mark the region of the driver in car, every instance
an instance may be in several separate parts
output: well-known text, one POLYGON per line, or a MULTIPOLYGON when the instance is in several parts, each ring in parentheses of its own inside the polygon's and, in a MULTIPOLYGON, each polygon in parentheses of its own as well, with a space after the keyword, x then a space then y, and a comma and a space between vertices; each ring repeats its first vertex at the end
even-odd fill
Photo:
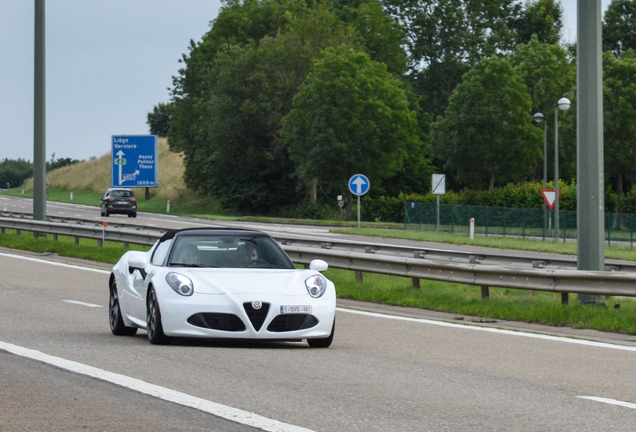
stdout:
POLYGON ((243 267, 247 267, 259 259, 258 253, 254 244, 249 242, 242 246, 242 255, 243 267))

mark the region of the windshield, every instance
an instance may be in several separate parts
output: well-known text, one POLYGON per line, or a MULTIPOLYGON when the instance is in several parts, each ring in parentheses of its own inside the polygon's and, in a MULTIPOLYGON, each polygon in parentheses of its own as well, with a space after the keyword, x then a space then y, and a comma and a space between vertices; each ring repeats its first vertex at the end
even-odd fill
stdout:
POLYGON ((169 261, 167 266, 176 267, 258 268, 295 269, 294 265, 281 248, 270 237, 250 236, 241 237, 231 236, 217 236, 207 235, 205 236, 180 236, 176 238, 169 261))
POLYGON ((114 197, 124 197, 129 198, 127 197, 132 197, 133 195, 132 191, 124 190, 114 190, 111 192, 111 196, 114 197))

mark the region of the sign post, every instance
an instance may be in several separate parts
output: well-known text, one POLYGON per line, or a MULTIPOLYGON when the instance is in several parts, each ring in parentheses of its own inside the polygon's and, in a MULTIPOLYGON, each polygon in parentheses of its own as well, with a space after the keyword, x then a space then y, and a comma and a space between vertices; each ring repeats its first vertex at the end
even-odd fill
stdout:
POLYGON ((436 230, 439 230, 440 220, 440 195, 445 194, 445 175, 441 174, 432 174, 432 193, 437 196, 436 219, 436 230))
POLYGON ((370 187, 370 181, 365 175, 361 174, 354 174, 349 180, 348 185, 349 189, 352 194, 357 196, 357 225, 360 229, 360 197, 368 192, 370 187))
POLYGON ((158 186, 158 158, 157 135, 118 135, 112 137, 112 187, 146 188, 146 199, 149 199, 149 192, 148 188, 158 186))

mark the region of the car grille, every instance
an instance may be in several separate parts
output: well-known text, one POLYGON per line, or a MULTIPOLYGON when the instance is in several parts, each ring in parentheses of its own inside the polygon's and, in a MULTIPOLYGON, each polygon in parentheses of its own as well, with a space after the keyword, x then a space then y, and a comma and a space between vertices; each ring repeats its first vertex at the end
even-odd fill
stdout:
POLYGON ((278 315, 270 324, 267 329, 269 332, 285 332, 306 329, 316 326, 318 324, 318 320, 313 315, 305 314, 287 314, 283 315, 278 315))
POLYGON ((259 331, 263 324, 267 316, 270 304, 268 303, 262 303, 262 307, 259 309, 253 309, 251 302, 245 302, 243 305, 246 312, 255 330, 259 331))
POLYGON ((217 313, 198 313, 188 318, 187 322, 192 325, 199 327, 216 330, 235 332, 247 330, 243 322, 239 317, 233 314, 217 313))

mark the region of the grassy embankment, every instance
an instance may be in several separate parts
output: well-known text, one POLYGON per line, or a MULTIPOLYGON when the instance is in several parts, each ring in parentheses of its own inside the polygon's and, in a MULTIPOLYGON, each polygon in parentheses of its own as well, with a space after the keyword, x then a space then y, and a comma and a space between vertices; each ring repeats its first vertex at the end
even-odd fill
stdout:
MULTIPOLYGON (((409 306, 473 316, 475 321, 497 319, 514 320, 632 334, 636 334, 636 300, 607 298, 608 308, 579 306, 572 295, 570 305, 561 305, 559 294, 507 289, 491 288, 490 297, 482 300, 479 287, 423 280, 420 289, 413 289, 411 279, 365 273, 363 283, 357 283, 353 272, 330 268, 325 274, 336 283, 339 297, 403 306, 409 306), (612 307, 620 302, 620 310, 612 307)), ((152 191, 150 201, 143 199, 144 189, 136 190, 141 211, 165 213, 167 200, 171 200, 171 213, 217 219, 239 219, 226 213, 212 216, 211 213, 221 213, 211 200, 200 200, 187 191, 182 181, 183 167, 179 155, 167 151, 167 145, 163 141, 160 145, 160 187, 152 191)), ((55 187, 49 191, 48 200, 70 202, 70 191, 73 191, 73 203, 99 206, 99 198, 110 184, 110 155, 49 173, 55 187)), ((337 230, 344 233, 403 238, 414 240, 547 252, 576 254, 575 244, 567 244, 505 238, 479 237, 472 241, 463 235, 385 229, 387 224, 365 224, 366 228, 345 228, 337 230)), ((82 239, 79 245, 75 245, 73 239, 60 236, 57 243, 51 237, 34 239, 29 233, 18 236, 11 230, 6 230, 5 234, 0 236, 0 246, 46 252, 112 263, 116 262, 125 250, 122 244, 107 242, 100 249, 95 241, 82 239)), ((620 247, 606 247, 606 256, 610 258, 636 260, 636 252, 620 247)), ((7 191, 13 195, 21 195, 22 189, 7 191)), ((27 183, 24 196, 33 195, 27 183)), ((266 218, 241 218, 240 219, 267 220, 266 218)), ((330 225, 341 225, 330 220, 330 225)))

